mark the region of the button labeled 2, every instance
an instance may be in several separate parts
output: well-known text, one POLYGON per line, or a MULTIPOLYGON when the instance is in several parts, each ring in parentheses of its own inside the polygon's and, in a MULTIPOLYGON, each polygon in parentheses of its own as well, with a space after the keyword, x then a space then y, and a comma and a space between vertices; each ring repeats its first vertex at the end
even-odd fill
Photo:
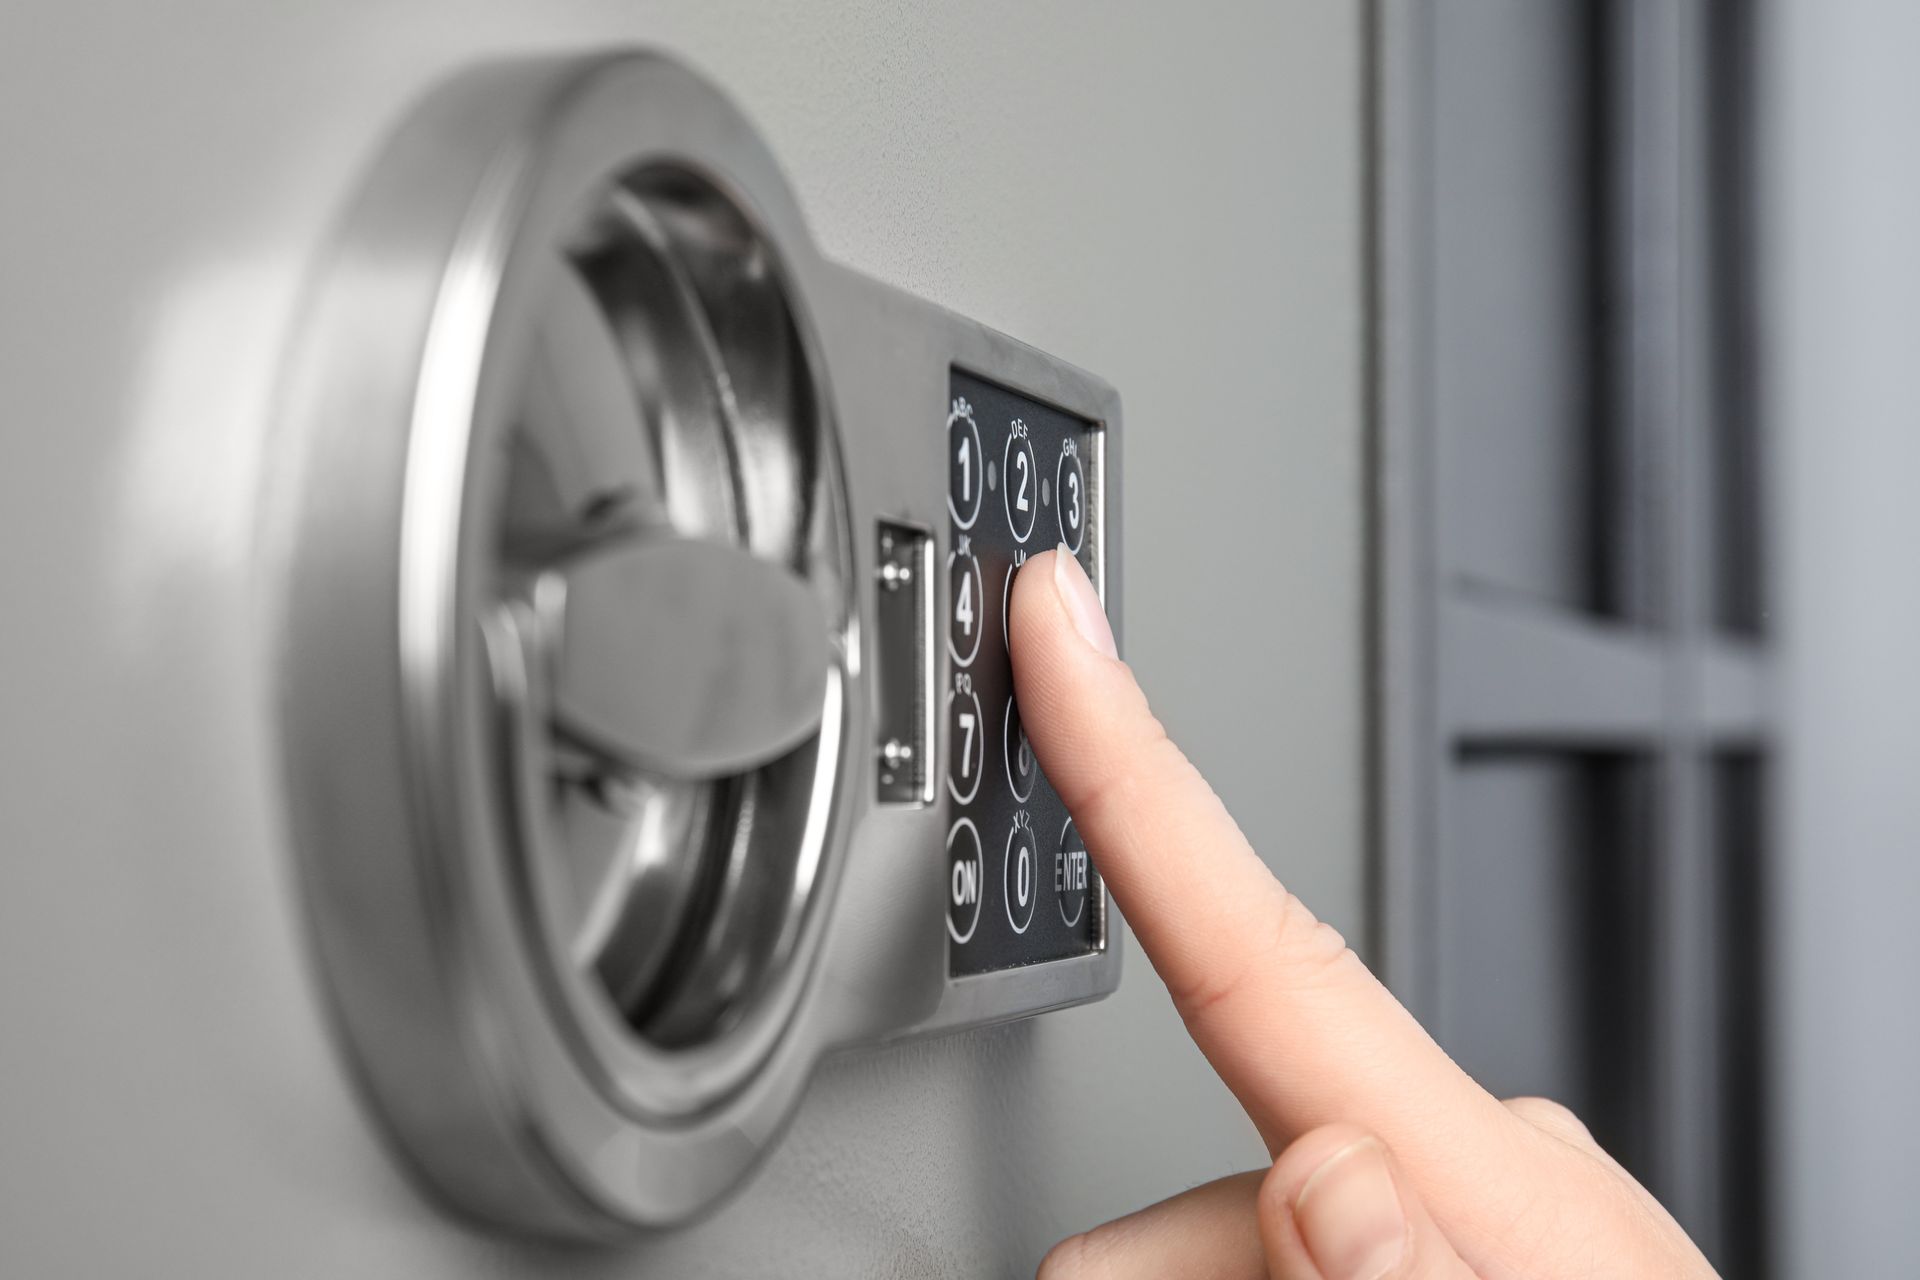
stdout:
POLYGON ((1002 478, 1005 506, 1009 527, 1016 541, 1024 544, 1031 535, 1036 517, 1039 498, 1036 461, 1026 422, 1015 418, 1006 446, 1002 478))

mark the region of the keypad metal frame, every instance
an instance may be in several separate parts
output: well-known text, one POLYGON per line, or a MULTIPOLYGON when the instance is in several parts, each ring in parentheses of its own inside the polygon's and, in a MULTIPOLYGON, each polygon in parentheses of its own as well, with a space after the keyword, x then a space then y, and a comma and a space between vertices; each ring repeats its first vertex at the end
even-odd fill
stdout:
MULTIPOLYGON (((1124 655, 1123 416, 1120 395, 1110 382, 988 326, 836 264, 837 285, 816 312, 833 366, 857 529, 890 518, 935 531, 934 563, 944 569, 950 543, 945 421, 955 368, 1095 425, 1102 496, 1098 507, 1102 552, 1094 581, 1124 655)), ((1020 1018, 1100 999, 1117 989, 1123 970, 1124 934, 1101 886, 1105 924, 1102 948, 1080 956, 980 974, 950 975, 945 922, 946 836, 956 813, 942 781, 930 806, 879 805, 863 829, 878 842, 893 842, 894 855, 878 850, 873 862, 855 858, 841 887, 839 909, 865 917, 900 911, 905 880, 938 877, 925 895, 915 892, 910 910, 927 916, 901 927, 913 940, 889 989, 922 1004, 917 1016, 884 1039, 935 1033, 1020 1018), (909 861, 896 857, 902 847, 914 851, 909 861)), ((931 641, 933 671, 944 672, 951 603, 941 589, 931 641)), ((943 715, 938 723, 937 776, 943 780, 951 745, 943 715)), ((858 540, 860 553, 871 556, 870 540, 858 540)))

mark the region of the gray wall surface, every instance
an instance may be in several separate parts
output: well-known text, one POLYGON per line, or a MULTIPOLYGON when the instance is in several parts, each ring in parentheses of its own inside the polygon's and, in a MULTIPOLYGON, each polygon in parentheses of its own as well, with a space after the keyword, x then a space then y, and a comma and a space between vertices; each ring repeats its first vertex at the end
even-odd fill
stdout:
POLYGON ((6 465, 0 468, 0 563, 8 589, 0 731, 0 1272, 32 1276, 1023 1275, 1057 1236, 1261 1158, 1259 1142, 1200 1060, 1139 956, 1112 1001, 1034 1022, 853 1056, 822 1070, 791 1134, 748 1192, 696 1230, 619 1253, 533 1253, 452 1227, 415 1195, 375 1139, 333 1054, 309 972, 274 784, 254 533, 278 367, 307 272, 368 157, 411 101, 441 75, 484 55, 646 41, 686 56, 736 93, 785 160, 826 253, 1017 335, 1114 380, 1127 402, 1129 652, 1168 722, 1290 884, 1350 935, 1361 920, 1361 28, 1352 5, 798 5, 421 3, 66 5, 30 0, 0 17, 0 385, 6 393, 6 465))
POLYGON ((1920 892, 1920 583, 1913 561, 1920 538, 1920 385, 1914 375, 1920 326, 1920 171, 1906 135, 1920 105, 1910 52, 1920 43, 1920 10, 1859 0, 1782 0, 1772 6, 1769 225, 1774 272, 1768 310, 1773 402, 1781 434, 1779 463, 1789 739, 1776 908, 1782 1120, 1772 1169, 1782 1199, 1783 1276, 1908 1277, 1920 1266, 1913 1207, 1920 1198, 1920 1093, 1919 933, 1913 923, 1920 892))

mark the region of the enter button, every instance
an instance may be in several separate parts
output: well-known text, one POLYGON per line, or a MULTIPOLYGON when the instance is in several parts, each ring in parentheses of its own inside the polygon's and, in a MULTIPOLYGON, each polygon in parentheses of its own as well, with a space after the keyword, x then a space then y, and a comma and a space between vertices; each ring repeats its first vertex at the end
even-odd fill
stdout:
POLYGON ((1053 856, 1053 877, 1056 900, 1064 923, 1070 928, 1078 925, 1085 913, 1090 876, 1088 853, 1073 821, 1070 817, 1062 829, 1058 849, 1053 856))

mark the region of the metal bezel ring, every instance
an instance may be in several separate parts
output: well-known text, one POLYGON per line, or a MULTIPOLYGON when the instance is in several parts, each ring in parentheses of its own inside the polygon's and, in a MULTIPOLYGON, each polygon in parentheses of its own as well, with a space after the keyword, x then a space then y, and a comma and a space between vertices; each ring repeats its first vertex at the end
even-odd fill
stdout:
POLYGON ((427 98, 378 161, 315 285, 285 386, 286 481, 270 522, 286 570, 275 653, 288 805, 320 973, 356 1075, 398 1147, 439 1199, 488 1224, 557 1237, 603 1237, 688 1219, 738 1183, 784 1126, 821 1048, 804 1029, 862 771, 847 764, 867 720, 855 601, 838 616, 841 665, 831 682, 820 771, 803 841, 818 843, 817 875, 790 959, 762 1004, 709 1044, 665 1050, 636 1042, 556 961, 514 857, 510 796, 526 788, 489 717, 498 688, 538 701, 508 643, 489 643, 474 610, 481 575, 477 502, 532 321, 511 301, 527 289, 536 248, 550 246, 595 187, 651 163, 685 167, 728 196, 772 248, 808 365, 829 483, 840 488, 839 555, 853 574, 837 419, 807 300, 821 264, 775 162, 746 119, 705 79, 658 55, 628 54, 509 63, 464 74, 427 98))

